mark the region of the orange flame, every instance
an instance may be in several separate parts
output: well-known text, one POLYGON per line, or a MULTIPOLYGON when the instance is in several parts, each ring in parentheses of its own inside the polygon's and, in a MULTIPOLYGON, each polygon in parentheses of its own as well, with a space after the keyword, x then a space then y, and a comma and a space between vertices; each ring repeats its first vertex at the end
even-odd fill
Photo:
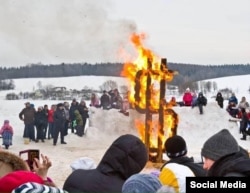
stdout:
MULTIPOLYGON (((151 95, 150 100, 150 110, 158 112, 160 104, 160 88, 159 84, 161 80, 172 81, 173 77, 173 72, 169 72, 167 68, 161 69, 161 62, 159 58, 150 50, 145 48, 142 43, 145 38, 145 34, 135 34, 135 33, 131 35, 131 41, 136 49, 138 56, 135 60, 136 61, 125 63, 123 68, 122 75, 126 77, 129 81, 130 85, 130 89, 129 101, 133 107, 137 106, 141 109, 146 109, 146 96, 147 80, 147 76, 150 76, 151 80, 150 91, 151 95), (135 92, 136 81, 140 83, 140 91, 139 96, 140 100, 136 100, 135 92), (142 72, 140 76, 136 76, 138 72, 142 72), (149 69, 148 65, 150 60, 151 65, 149 69)), ((166 110, 164 114, 164 136, 158 132, 159 125, 159 121, 157 119, 153 118, 151 122, 149 123, 151 128, 150 133, 150 147, 157 147, 157 137, 159 136, 163 142, 167 137, 172 136, 171 128, 177 124, 177 117, 173 118, 172 114, 166 110)), ((140 136, 142 140, 145 135, 145 123, 139 120, 135 120, 135 125, 138 130, 140 136)), ((169 105, 164 108, 169 110, 169 105)))

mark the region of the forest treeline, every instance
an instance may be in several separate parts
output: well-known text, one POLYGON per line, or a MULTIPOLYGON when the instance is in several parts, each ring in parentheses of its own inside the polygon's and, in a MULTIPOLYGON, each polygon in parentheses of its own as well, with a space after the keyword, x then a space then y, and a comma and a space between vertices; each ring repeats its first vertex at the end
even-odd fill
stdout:
MULTIPOLYGON (((48 65, 43 64, 39 64, 31 64, 26 66, 16 67, 6 68, 8 67, 0 67, 0 80, 12 79, 27 78, 37 78, 41 77, 45 78, 52 77, 58 77, 81 76, 86 76, 90 75, 99 76, 115 76, 120 77, 123 69, 123 63, 97 63, 95 64, 85 63, 65 64, 67 63, 48 65)), ((192 82, 215 78, 222 77, 237 75, 245 75, 250 74, 250 64, 213 65, 196 65, 192 64, 172 63, 168 63, 168 69, 179 72, 175 75, 171 84, 181 87, 184 87, 192 82)))

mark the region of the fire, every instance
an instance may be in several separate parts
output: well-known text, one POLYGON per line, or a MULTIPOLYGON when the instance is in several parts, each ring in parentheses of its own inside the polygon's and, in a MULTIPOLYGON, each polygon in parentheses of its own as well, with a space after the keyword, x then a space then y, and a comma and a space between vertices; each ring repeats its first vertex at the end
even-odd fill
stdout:
POLYGON ((130 84, 130 91, 129 100, 132 105, 138 112, 143 113, 148 113, 152 114, 152 120, 151 118, 144 123, 139 120, 135 120, 135 125, 138 130, 142 140, 145 141, 144 136, 149 132, 150 139, 149 146, 152 147, 158 147, 158 137, 160 137, 161 141, 165 141, 167 137, 174 135, 173 134, 173 127, 176 127, 178 121, 178 117, 171 109, 170 105, 166 103, 163 104, 161 100, 161 89, 160 82, 163 80, 167 82, 172 81, 174 75, 173 71, 167 69, 167 66, 162 64, 161 59, 155 54, 151 50, 147 49, 143 46, 143 40, 145 40, 145 34, 132 34, 130 39, 134 46, 137 52, 138 56, 133 62, 125 63, 123 68, 122 75, 126 77, 130 84), (163 129, 164 133, 161 133, 159 127, 160 123, 157 119, 157 114, 159 113, 159 109, 161 109, 161 105, 163 105, 164 118, 163 129), (147 131, 146 127, 147 125, 150 129, 147 131))

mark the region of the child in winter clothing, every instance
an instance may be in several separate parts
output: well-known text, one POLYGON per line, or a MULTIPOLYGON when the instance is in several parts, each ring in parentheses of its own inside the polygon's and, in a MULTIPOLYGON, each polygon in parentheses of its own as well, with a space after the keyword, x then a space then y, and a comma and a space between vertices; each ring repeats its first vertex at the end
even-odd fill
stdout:
POLYGON ((12 138, 14 133, 13 130, 12 126, 9 124, 9 120, 5 120, 3 126, 1 128, 0 133, 2 136, 3 142, 2 146, 3 144, 7 150, 11 144, 12 146, 12 138))

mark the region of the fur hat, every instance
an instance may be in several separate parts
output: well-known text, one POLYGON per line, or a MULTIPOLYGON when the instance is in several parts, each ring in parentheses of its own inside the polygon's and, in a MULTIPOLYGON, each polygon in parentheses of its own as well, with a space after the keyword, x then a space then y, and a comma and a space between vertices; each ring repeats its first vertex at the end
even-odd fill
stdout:
POLYGON ((187 154, 187 148, 185 140, 180 136, 176 135, 174 136, 173 136, 167 139, 165 143, 165 149, 166 153, 169 158, 175 158, 183 156, 187 154))
POLYGON ((26 163, 23 159, 16 155, 10 152, 6 151, 0 151, 0 162, 2 162, 9 165, 11 167, 12 171, 23 170, 27 170, 28 172, 29 168, 28 165, 26 163))
POLYGON ((0 192, 10 192, 14 189, 27 182, 35 182, 41 184, 43 184, 44 183, 42 178, 36 174, 32 172, 28 171, 16 171, 9 173, 1 178, 0 179, 0 192))
POLYGON ((138 173, 129 177, 125 182, 122 187, 122 193, 147 193, 156 192, 162 185, 158 178, 154 175, 142 173, 138 173))
POLYGON ((227 129, 222 129, 222 130, 215 134, 209 138, 207 140, 204 144, 202 149, 201 151, 201 155, 205 157, 215 161, 227 155, 235 153, 240 151, 240 148, 236 140, 235 139, 227 129))

